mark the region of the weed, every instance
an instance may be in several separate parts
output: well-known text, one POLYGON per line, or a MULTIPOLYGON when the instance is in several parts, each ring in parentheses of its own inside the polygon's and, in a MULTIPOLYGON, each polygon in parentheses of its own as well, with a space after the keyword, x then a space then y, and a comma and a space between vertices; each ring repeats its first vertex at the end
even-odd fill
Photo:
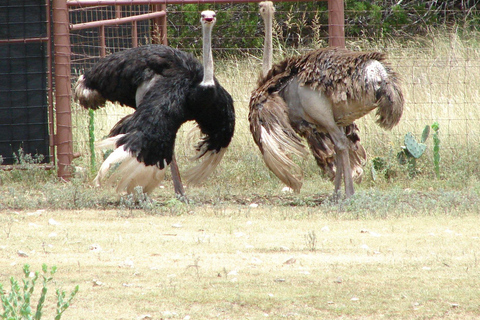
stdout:
POLYGON ((305 243, 308 250, 313 251, 311 252, 316 251, 317 239, 316 235, 314 230, 310 230, 305 236, 305 243))
POLYGON ((434 129, 433 140, 434 145, 433 150, 433 154, 434 168, 436 176, 439 180, 440 176, 440 147, 439 130, 439 126, 438 122, 435 122, 432 126, 433 131, 434 129))
POLYGON ((95 120, 95 116, 94 110, 90 109, 89 110, 89 123, 88 127, 89 139, 90 161, 90 168, 92 172, 96 172, 96 165, 95 146, 95 123, 94 118, 95 120))
POLYGON ((3 230, 6 235, 7 239, 9 238, 13 227, 14 223, 19 221, 11 216, 3 217, 2 215, 2 217, 0 220, 0 221, 3 226, 3 230))
MULTIPOLYGON (((22 287, 14 277, 10 277, 11 289, 9 295, 4 291, 2 283, 0 286, 0 295, 4 312, 0 315, 2 319, 15 320, 40 320, 43 314, 43 310, 48 289, 47 286, 52 280, 57 269, 54 265, 49 272, 46 264, 42 264, 42 269, 43 287, 35 311, 32 308, 31 298, 34 292, 35 286, 39 276, 39 272, 30 272, 30 266, 26 263, 23 268, 24 277, 22 287)), ((66 292, 56 289, 57 300, 57 304, 55 320, 60 320, 62 316, 79 290, 79 286, 77 285, 66 300, 66 292)))

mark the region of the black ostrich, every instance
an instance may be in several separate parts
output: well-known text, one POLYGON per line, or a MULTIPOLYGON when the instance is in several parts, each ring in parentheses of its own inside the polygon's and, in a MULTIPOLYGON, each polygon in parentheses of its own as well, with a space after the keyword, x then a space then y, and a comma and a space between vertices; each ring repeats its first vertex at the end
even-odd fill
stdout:
POLYGON ((233 101, 230 95, 218 82, 214 76, 211 46, 211 32, 216 20, 214 11, 202 11, 201 18, 203 37, 203 65, 190 54, 162 45, 149 45, 130 49, 110 55, 101 61, 79 78, 75 90, 75 94, 81 105, 87 108, 95 109, 104 104, 106 100, 118 102, 136 109, 134 113, 123 118, 112 129, 107 139, 99 143, 98 147, 111 147, 115 149, 103 163, 95 179, 96 185, 101 185, 112 164, 121 163, 107 182, 115 183, 119 177, 117 192, 132 193, 135 187, 141 186, 144 192, 149 193, 160 184, 163 179, 165 167, 173 161, 176 134, 179 128, 186 121, 195 120, 203 135, 196 147, 197 154, 194 158, 204 160, 186 173, 186 179, 191 184, 197 184, 204 180, 215 168, 222 158, 233 136, 235 120, 233 101))

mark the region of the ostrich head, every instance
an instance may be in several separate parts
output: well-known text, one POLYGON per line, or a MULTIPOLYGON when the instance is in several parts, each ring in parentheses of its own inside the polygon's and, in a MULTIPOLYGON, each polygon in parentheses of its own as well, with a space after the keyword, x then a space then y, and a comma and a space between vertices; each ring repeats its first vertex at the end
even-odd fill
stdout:
POLYGON ((261 15, 263 19, 266 19, 267 17, 271 17, 271 16, 275 11, 275 9, 272 2, 270 1, 264 1, 259 3, 259 10, 261 15))
POLYGON ((201 13, 201 24, 204 26, 210 26, 210 29, 215 24, 216 20, 216 14, 214 11, 208 10, 206 10, 201 13))

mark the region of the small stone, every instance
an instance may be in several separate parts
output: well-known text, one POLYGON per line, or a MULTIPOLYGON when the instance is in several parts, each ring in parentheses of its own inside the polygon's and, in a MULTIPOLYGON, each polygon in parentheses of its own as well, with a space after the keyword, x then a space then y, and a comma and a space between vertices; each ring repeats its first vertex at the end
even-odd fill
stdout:
POLYGON ((51 225, 60 225, 60 223, 56 221, 52 218, 50 219, 49 219, 48 223, 51 225))
POLYGON ((28 254, 27 253, 20 250, 18 250, 17 253, 20 257, 28 257, 28 254))

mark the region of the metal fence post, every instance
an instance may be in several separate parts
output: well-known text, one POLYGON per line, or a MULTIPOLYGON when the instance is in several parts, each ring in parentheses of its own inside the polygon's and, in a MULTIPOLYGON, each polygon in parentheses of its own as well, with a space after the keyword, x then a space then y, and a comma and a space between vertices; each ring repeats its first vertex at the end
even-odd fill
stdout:
MULTIPOLYGON (((153 19, 153 29, 152 38, 154 41, 154 43, 159 43, 164 45, 168 45, 167 32, 167 19, 166 15, 156 18, 153 19)), ((166 11, 166 4, 158 4, 153 6, 153 11, 156 12, 166 11)))
POLYGON ((345 42, 344 11, 344 0, 328 0, 328 11, 329 33, 329 45, 333 47, 345 47, 345 42))
POLYGON ((70 58, 69 17, 66 0, 52 0, 53 18, 54 48, 55 84, 56 125, 55 144, 57 147, 57 175, 64 180, 69 180, 72 174, 71 167, 73 156, 72 117, 71 116, 71 87, 70 78, 71 74, 70 65, 70 58))

